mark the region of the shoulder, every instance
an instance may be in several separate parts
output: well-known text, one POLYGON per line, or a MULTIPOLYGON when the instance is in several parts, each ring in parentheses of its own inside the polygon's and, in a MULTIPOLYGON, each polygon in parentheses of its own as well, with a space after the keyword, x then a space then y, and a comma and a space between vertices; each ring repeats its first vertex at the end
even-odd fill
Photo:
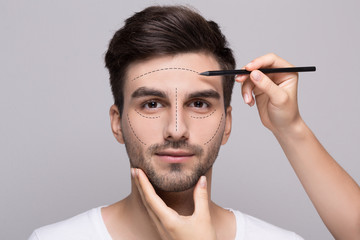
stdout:
POLYGON ((299 240, 304 239, 295 233, 281 228, 271 224, 259 219, 240 212, 241 211, 232 210, 236 217, 237 231, 236 240, 280 240, 284 239, 289 240, 299 240))
POLYGON ((98 207, 70 218, 63 221, 52 224, 36 229, 28 240, 61 240, 65 239, 69 240, 82 239, 88 239, 90 240, 95 239, 99 239, 99 236, 102 236, 103 231, 102 227, 101 214, 101 207, 98 207))

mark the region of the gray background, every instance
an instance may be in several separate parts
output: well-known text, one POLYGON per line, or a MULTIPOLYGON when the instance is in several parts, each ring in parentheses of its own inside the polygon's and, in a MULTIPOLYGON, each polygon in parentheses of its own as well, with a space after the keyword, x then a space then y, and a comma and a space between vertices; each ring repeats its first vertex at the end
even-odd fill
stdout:
MULTIPOLYGON (((129 165, 124 146, 118 144, 111 134, 108 112, 112 99, 103 58, 109 40, 127 17, 151 4, 175 3, 168 1, 2 1, 0 3, 0 166, 1 207, 0 224, 0 239, 26 239, 35 228, 70 217, 96 206, 110 204, 126 196, 130 189, 129 165)), ((207 18, 219 22, 234 51, 240 68, 255 57, 274 51, 295 65, 317 65, 317 73, 301 73, 299 87, 299 103, 302 116, 332 156, 360 183, 359 143, 360 135, 359 93, 360 85, 359 80, 360 1, 289 1, 249 0, 245 1, 180 1, 176 3, 190 3, 207 18)), ((232 104, 234 118, 232 135, 228 144, 222 148, 214 170, 213 199, 223 206, 237 209, 298 233, 307 239, 332 239, 301 186, 277 142, 270 132, 261 125, 256 108, 249 108, 240 97, 240 86, 236 85, 232 104)))

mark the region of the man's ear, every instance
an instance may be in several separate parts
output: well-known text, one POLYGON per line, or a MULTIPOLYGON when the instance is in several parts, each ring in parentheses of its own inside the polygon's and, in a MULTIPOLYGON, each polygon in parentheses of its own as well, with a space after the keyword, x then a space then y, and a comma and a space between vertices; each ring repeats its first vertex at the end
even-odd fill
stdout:
POLYGON ((111 106, 110 109, 109 113, 111 122, 111 126, 114 137, 116 138, 119 143, 124 144, 123 133, 122 135, 121 126, 121 120, 120 113, 118 108, 115 104, 111 106))
POLYGON ((225 127, 225 129, 223 135, 221 144, 223 145, 227 143, 229 137, 231 132, 232 122, 232 116, 231 111, 232 113, 232 107, 230 106, 228 106, 226 110, 225 127))

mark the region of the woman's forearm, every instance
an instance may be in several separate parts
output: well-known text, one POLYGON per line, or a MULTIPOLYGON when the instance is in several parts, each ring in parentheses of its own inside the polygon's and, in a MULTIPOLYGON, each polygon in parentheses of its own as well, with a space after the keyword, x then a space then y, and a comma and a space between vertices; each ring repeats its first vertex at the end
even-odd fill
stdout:
POLYGON ((356 182, 347 173, 328 153, 305 123, 302 120, 297 126, 290 131, 279 133, 274 133, 294 170, 308 195, 326 226, 336 239, 360 239, 360 189, 356 182))

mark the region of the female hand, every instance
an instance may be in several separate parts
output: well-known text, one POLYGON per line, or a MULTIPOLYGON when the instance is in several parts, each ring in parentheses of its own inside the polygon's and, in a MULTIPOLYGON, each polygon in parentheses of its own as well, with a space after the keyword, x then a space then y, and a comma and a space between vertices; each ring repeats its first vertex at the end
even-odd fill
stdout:
POLYGON ((297 101, 297 95, 298 73, 278 73, 266 75, 256 69, 265 68, 275 68, 292 67, 292 65, 283 59, 274 54, 271 53, 255 59, 244 67, 247 71, 252 71, 250 75, 241 75, 236 77, 236 81, 242 83, 242 94, 245 102, 251 106, 253 106, 256 99, 256 103, 262 123, 274 133, 279 132, 284 132, 293 129, 296 125, 302 121, 299 113, 297 101), (253 93, 255 97, 254 100, 253 93))
POLYGON ((156 193, 144 172, 140 169, 130 169, 141 197, 142 201, 148 212, 152 220, 155 224, 162 240, 186 240, 191 239, 198 240, 202 239, 211 240, 216 240, 216 235, 215 230, 212 224, 209 208, 209 200, 208 198, 206 176, 202 176, 195 187, 194 192, 194 199, 195 209, 193 215, 189 216, 181 216, 174 210, 168 207, 165 203, 156 193))

